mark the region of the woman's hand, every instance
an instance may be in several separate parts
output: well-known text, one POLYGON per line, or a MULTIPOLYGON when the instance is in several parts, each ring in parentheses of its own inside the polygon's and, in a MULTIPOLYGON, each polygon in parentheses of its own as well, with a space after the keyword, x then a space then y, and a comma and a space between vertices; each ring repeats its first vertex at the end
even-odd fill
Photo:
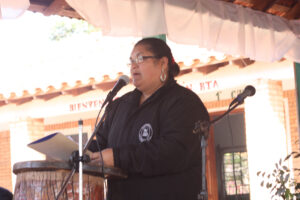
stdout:
MULTIPOLYGON (((113 167, 114 165, 114 161, 113 152, 112 148, 108 148, 101 151, 102 152, 103 160, 105 166, 113 167)), ((100 153, 99 152, 95 152, 90 155, 91 163, 95 163, 100 164, 98 163, 103 164, 101 163, 102 161, 100 155, 100 153)))

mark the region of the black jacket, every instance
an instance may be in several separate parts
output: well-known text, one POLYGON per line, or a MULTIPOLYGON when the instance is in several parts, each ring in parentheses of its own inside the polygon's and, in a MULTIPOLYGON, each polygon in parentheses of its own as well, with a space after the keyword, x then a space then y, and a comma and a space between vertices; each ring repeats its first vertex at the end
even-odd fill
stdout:
POLYGON ((198 135, 192 132, 198 130, 200 121, 209 120, 209 116, 205 107, 197 95, 190 90, 178 85, 174 80, 171 80, 158 90, 139 107, 141 92, 136 89, 113 101, 109 107, 109 112, 103 126, 97 134, 101 149, 108 148, 113 148, 114 160, 115 166, 124 170, 129 174, 127 179, 108 180, 108 200, 180 200, 197 200, 197 195, 201 189, 201 149, 198 135))
POLYGON ((13 198, 13 194, 9 191, 6 189, 2 187, 0 187, 0 200, 12 200, 13 198))

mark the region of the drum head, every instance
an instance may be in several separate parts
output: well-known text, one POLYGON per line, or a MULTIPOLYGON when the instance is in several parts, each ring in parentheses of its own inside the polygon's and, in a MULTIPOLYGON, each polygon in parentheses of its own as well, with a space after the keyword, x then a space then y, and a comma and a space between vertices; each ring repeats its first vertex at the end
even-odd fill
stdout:
MULTIPOLYGON (((13 167, 13 171, 16 175, 17 174, 24 172, 33 171, 45 171, 66 170, 72 170, 73 166, 68 162, 54 161, 50 161, 44 160, 42 161, 28 161, 15 163, 13 167)), ((127 176, 125 172, 118 168, 115 168, 109 167, 93 164, 84 164, 83 167, 83 174, 87 174, 97 176, 103 176, 108 179, 113 178, 127 178, 127 176)))

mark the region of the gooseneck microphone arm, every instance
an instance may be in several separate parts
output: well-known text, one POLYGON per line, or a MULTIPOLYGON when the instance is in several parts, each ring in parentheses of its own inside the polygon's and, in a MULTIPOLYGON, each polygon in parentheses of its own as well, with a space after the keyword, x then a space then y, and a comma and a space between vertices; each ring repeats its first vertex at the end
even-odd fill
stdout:
MULTIPOLYGON (((67 178, 63 184, 57 196, 56 195, 56 200, 59 200, 60 197, 65 190, 70 179, 72 178, 76 171, 78 167, 78 161, 85 163, 89 162, 90 160, 89 156, 86 156, 85 153, 92 142, 96 134, 99 130, 103 123, 108 113, 108 106, 107 106, 104 113, 101 118, 94 130, 93 133, 84 147, 82 151, 82 156, 78 158, 73 158, 76 157, 76 152, 72 152, 71 158, 73 162, 73 167, 67 178)), ((112 90, 110 91, 100 109, 97 116, 96 123, 100 114, 102 109, 106 104, 111 102, 114 97, 121 88, 129 83, 129 77, 125 75, 124 75, 119 78, 119 79, 112 90)), ((102 174, 104 174, 104 169, 102 166, 102 174)), ((103 162, 102 165, 104 164, 103 162)))
MULTIPOLYGON (((125 75, 122 75, 117 82, 114 87, 108 94, 100 109, 100 110, 96 119, 96 124, 98 119, 98 118, 101 111, 104 106, 108 103, 112 101, 112 100, 120 89, 129 83, 129 77, 125 75)), ((97 132, 104 121, 105 117, 106 118, 108 108, 107 110, 106 108, 105 112, 100 120, 88 142, 86 144, 83 150, 83 154, 86 152, 92 141, 96 133, 97 132)))
POLYGON ((239 103, 237 103, 232 106, 228 108, 228 110, 221 115, 216 118, 213 120, 209 122, 209 126, 215 123, 221 119, 233 110, 238 106, 241 104, 239 103))
POLYGON ((117 82, 113 88, 108 94, 102 105, 102 107, 106 105, 107 103, 112 101, 112 100, 116 95, 121 88, 129 83, 129 77, 125 75, 122 75, 117 82))
POLYGON ((220 116, 209 122, 210 125, 213 124, 218 121, 234 109, 238 106, 244 103, 244 99, 249 96, 253 96, 256 92, 256 90, 253 86, 249 85, 248 85, 241 94, 240 94, 231 102, 227 111, 220 116))

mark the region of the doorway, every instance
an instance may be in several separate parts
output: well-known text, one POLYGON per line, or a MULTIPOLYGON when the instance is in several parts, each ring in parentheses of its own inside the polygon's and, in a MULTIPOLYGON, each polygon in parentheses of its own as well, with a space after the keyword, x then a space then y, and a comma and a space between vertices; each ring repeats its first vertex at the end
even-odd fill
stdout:
MULTIPOLYGON (((249 174, 248 171, 248 160, 246 142, 244 112, 243 110, 239 110, 224 117, 220 120, 213 124, 214 138, 214 144, 216 156, 216 166, 217 174, 218 190, 218 194, 219 200, 249 200, 250 198, 249 174)), ((213 114, 211 118, 216 118, 222 114, 213 114)))

